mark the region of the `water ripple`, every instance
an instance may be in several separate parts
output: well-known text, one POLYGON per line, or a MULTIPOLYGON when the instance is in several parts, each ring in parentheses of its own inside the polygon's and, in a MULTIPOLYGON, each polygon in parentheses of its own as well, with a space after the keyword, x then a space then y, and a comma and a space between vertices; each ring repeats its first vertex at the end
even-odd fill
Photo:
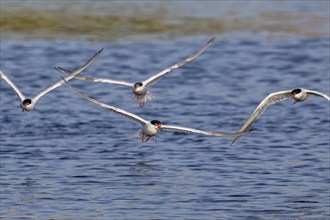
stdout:
MULTIPOLYGON (((259 129, 242 138, 232 147, 230 139, 163 131, 155 141, 143 144, 135 137, 130 136, 140 127, 129 121, 79 98, 64 86, 57 89, 43 97, 38 104, 38 112, 22 113, 15 93, 1 80, 1 113, 0 117, 1 135, 0 161, 1 169, 1 218, 16 219, 326 219, 329 214, 329 104, 323 99, 312 97, 305 102, 294 105, 288 100, 270 107, 253 125, 259 129)), ((159 97, 142 109, 130 102, 131 94, 118 86, 71 81, 83 92, 98 99, 151 119, 157 118, 166 123, 175 123, 191 127, 228 132, 236 132, 260 101, 271 92, 291 89, 302 86, 329 94, 329 80, 325 80, 325 73, 329 67, 329 44, 327 39, 301 39, 293 41, 270 41, 264 38, 241 34, 218 39, 213 46, 195 61, 168 75, 150 90, 159 97)), ((66 41, 1 41, 1 67, 24 92, 33 95, 46 86, 59 80, 59 76, 51 68, 58 65, 73 69, 99 48, 105 48, 104 52, 85 74, 129 80, 142 79, 176 62, 196 50, 206 37, 188 37, 173 41, 121 44, 66 41), (131 51, 139 51, 137 56, 131 51)))

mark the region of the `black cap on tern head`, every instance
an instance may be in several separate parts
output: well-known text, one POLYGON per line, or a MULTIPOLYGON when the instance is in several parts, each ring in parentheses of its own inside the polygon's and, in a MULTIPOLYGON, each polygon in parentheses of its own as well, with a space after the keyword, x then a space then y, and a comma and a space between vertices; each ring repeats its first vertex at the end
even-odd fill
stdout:
POLYGON ((141 87, 143 84, 140 82, 136 82, 134 85, 135 89, 137 87, 141 87))
POLYGON ((151 123, 152 124, 154 125, 161 124, 161 122, 157 120, 152 120, 151 123))
POLYGON ((32 103, 32 100, 30 99, 26 99, 23 101, 23 105, 30 104, 32 103))
POLYGON ((293 95, 294 94, 299 94, 302 90, 298 88, 293 90, 292 90, 291 94, 293 95))

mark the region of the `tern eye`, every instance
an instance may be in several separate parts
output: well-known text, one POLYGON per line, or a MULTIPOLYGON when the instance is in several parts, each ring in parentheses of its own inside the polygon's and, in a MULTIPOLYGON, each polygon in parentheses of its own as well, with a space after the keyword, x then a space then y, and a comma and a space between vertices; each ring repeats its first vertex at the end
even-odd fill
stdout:
POLYGON ((298 88, 299 89, 295 89, 291 92, 292 96, 294 94, 299 94, 302 90, 298 88))
POLYGON ((26 99, 23 101, 23 105, 28 105, 32 103, 32 100, 30 99, 26 99))

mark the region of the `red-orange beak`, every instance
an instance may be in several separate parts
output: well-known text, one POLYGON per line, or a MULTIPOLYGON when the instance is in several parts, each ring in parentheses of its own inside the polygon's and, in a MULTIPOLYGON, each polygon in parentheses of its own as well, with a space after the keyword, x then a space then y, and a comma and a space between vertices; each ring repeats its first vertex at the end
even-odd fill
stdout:
POLYGON ((292 94, 291 97, 293 99, 295 99, 295 94, 292 94))
POLYGON ((158 124, 157 127, 159 130, 162 130, 161 124, 158 124))

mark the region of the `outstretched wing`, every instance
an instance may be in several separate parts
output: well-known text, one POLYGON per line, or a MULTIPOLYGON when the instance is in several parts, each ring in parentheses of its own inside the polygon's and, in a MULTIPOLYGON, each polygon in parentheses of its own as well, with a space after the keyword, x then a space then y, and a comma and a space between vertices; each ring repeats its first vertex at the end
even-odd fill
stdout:
POLYGON ((119 108, 105 104, 89 97, 79 92, 74 88, 62 77, 65 82, 76 94, 85 99, 95 104, 107 109, 125 117, 138 123, 142 125, 149 123, 144 119, 132 113, 131 113, 119 108))
MULTIPOLYGON (((119 80, 115 80, 107 78, 99 78, 87 76, 84 76, 79 74, 75 76, 76 79, 90 81, 95 82, 99 82, 115 84, 121 85, 129 87, 133 87, 133 83, 128 82, 119 80)), ((71 72, 60 67, 57 67, 58 70, 67 75, 71 75, 72 74, 71 72)))
POLYGON ((145 86, 146 85, 152 84, 156 82, 162 77, 168 73, 176 69, 189 62, 192 61, 200 55, 211 45, 215 38, 211 38, 202 49, 201 49, 197 52, 191 56, 182 61, 167 68, 145 80, 142 82, 145 86))
MULTIPOLYGON (((82 66, 75 71, 69 76, 64 79, 67 81, 71 79, 77 74, 78 74, 84 70, 93 63, 103 50, 103 48, 100 50, 91 58, 82 66)), ((34 103, 36 103, 41 97, 47 93, 63 84, 65 82, 62 80, 58 82, 42 91, 36 95, 33 99, 34 103)), ((56 66, 55 69, 57 69, 56 66)))
POLYGON ((330 101, 329 95, 328 97, 326 94, 319 92, 311 90, 306 90, 307 93, 321 97, 326 99, 330 101))
POLYGON ((14 90, 21 100, 22 101, 26 100, 25 99, 25 97, 15 84, 9 79, 5 73, 0 70, 0 76, 6 81, 8 85, 12 87, 13 91, 14 90))
MULTIPOLYGON (((266 109, 267 107, 276 103, 283 100, 290 98, 291 94, 291 90, 287 91, 283 91, 274 93, 272 93, 265 98, 258 106, 242 127, 241 126, 240 132, 246 131, 253 123, 253 122, 257 120, 266 109)), ((236 137, 232 142, 233 145, 237 139, 240 137, 236 137)))
POLYGON ((174 125, 162 125, 161 128, 165 130, 171 130, 185 132, 190 132, 195 133, 212 136, 216 136, 228 138, 232 138, 239 137, 246 134, 250 132, 250 130, 241 132, 240 133, 232 134, 223 133, 215 132, 200 130, 192 128, 185 127, 174 125))

